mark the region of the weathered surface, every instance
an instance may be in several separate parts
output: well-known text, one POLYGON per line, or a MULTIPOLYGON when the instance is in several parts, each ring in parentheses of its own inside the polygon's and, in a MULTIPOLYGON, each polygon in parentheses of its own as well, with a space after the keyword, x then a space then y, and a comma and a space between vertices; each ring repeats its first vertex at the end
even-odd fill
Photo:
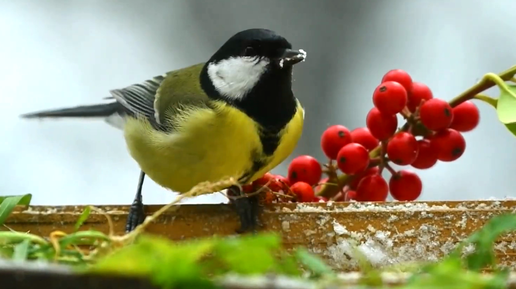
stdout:
MULTIPOLYGON (((350 246, 356 246, 374 265, 381 266, 410 262, 434 261, 450 251, 460 241, 482 226, 487 220, 496 215, 514 212, 516 201, 486 201, 455 202, 369 203, 320 203, 275 205, 267 207, 261 217, 266 231, 275 231, 282 234, 285 246, 290 249, 299 246, 304 246, 325 259, 336 269, 343 271, 357 270, 357 264, 350 246)), ((166 236, 174 240, 178 240, 217 235, 232 235, 238 226, 238 218, 229 205, 182 205, 176 210, 167 212, 148 228, 149 232, 166 236)), ((82 207, 44 207, 34 206, 26 210, 16 212, 8 219, 7 226, 18 231, 26 231, 46 237, 54 230, 71 232, 78 217, 82 211, 82 207)), ((513 234, 508 234, 499 240, 496 246, 496 252, 502 264, 513 267, 516 261, 516 240, 513 234)), ((128 206, 100 206, 113 220, 115 234, 123 234, 128 206)), ((93 229, 108 232, 106 217, 97 213, 93 213, 84 225, 84 229, 93 229)), ((149 215, 161 206, 146 206, 149 215)))

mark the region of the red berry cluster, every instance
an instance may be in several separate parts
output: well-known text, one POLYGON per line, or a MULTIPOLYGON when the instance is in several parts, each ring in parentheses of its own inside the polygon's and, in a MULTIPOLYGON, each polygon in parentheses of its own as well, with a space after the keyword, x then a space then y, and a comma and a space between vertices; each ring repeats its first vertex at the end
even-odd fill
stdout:
POLYGON ((318 183, 322 175, 322 167, 316 159, 310 156, 299 156, 293 160, 289 168, 289 178, 279 175, 275 175, 269 172, 249 185, 243 186, 243 191, 248 194, 260 193, 262 203, 267 204, 281 202, 311 202, 326 201, 327 199, 323 197, 319 197, 315 196, 314 186, 318 183))
POLYGON ((372 101, 374 106, 366 115, 366 127, 357 128, 351 131, 343 125, 334 125, 327 128, 321 136, 321 148, 330 161, 323 167, 315 158, 305 155, 296 157, 289 165, 287 178, 269 173, 249 186, 249 190, 261 189, 267 183, 267 194, 269 202, 290 200, 303 202, 323 201, 327 199, 315 196, 326 186, 334 186, 339 187, 330 199, 340 201, 385 201, 389 193, 395 200, 408 201, 416 200, 422 192, 422 181, 416 173, 405 169, 396 171, 391 167, 390 162, 400 166, 411 166, 417 169, 427 169, 433 167, 438 161, 449 162, 457 160, 465 151, 466 143, 462 133, 473 130, 478 124, 480 119, 479 110, 473 102, 465 101, 452 108, 448 102, 434 97, 429 87, 422 82, 414 82, 408 73, 398 68, 386 73, 373 93, 372 101), (403 126, 398 128, 398 114, 408 122, 403 126), (385 168, 392 174, 388 181, 383 178, 382 173, 385 168), (349 177, 343 182, 338 173, 343 173, 349 177), (321 180, 324 171, 328 177, 321 180))

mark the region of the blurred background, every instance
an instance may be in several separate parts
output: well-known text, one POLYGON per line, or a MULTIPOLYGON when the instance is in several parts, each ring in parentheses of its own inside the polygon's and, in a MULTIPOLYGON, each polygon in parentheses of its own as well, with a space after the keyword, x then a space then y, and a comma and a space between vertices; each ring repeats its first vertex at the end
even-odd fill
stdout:
MULTIPOLYGON (((456 0, 452 1, 420 0, 358 1, 324 0, 264 0, 214 1, 196 0, 150 1, 120 0, 114 1, 0 0, 0 106, 2 110, 0 132, 0 195, 33 193, 33 204, 127 204, 132 202, 140 170, 126 150, 122 132, 101 121, 68 120, 32 121, 19 119, 20 114, 37 110, 94 103, 109 95, 109 90, 126 86, 165 72, 207 60, 233 33, 252 27, 269 28, 286 37, 294 46, 308 51, 307 61, 295 67, 294 92, 306 107, 306 124, 302 140, 291 158, 275 169, 274 173, 285 173, 290 159, 298 154, 310 154, 322 161, 326 161, 319 147, 320 135, 329 124, 342 124, 351 129, 365 125, 365 117, 372 105, 372 93, 386 71, 398 67, 409 72, 415 80, 428 84, 435 96, 449 100, 474 84, 487 72, 499 72, 516 64, 516 43, 514 17, 516 2, 507 0, 456 0)), ((516 166, 516 140, 497 119, 495 110, 480 102, 481 122, 477 129, 465 134, 468 149, 460 159, 452 163, 440 163, 428 170, 418 172, 425 184, 421 200, 461 200, 511 197, 515 192, 513 179, 516 166)), ((144 186, 144 203, 171 202, 176 195, 147 180, 144 186)), ((203 203, 225 202, 225 198, 218 193, 187 201, 203 203)), ((489 94, 496 95, 498 90, 494 89, 489 94)))

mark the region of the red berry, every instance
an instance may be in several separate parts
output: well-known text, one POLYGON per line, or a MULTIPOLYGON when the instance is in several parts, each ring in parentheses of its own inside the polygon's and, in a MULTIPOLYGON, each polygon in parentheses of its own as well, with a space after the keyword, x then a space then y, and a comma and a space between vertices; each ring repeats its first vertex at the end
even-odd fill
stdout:
POLYGON ((296 195, 298 201, 301 202, 313 202, 315 198, 315 196, 314 191, 311 185, 305 182, 297 182, 290 187, 291 191, 296 195))
POLYGON ((274 178, 274 176, 272 173, 268 172, 261 177, 253 182, 252 184, 255 189, 258 189, 268 184, 269 186, 274 178))
POLYGON ((382 82, 383 83, 389 81, 393 81, 397 82, 403 86, 407 92, 411 90, 410 89, 412 84, 412 79, 410 75, 405 71, 400 69, 394 69, 389 71, 383 76, 381 83, 382 82))
POLYGON ((398 121, 396 115, 391 115, 383 114, 374 106, 369 112, 366 118, 366 123, 367 127, 371 133, 374 137, 380 140, 384 140, 390 137, 394 134, 396 130, 398 125, 398 121))
POLYGON ((390 161, 398 165, 408 165, 414 162, 417 157, 418 153, 418 146, 417 141, 413 135, 407 132, 400 132, 395 134, 392 139, 388 142, 387 147, 387 155, 390 161))
POLYGON ((263 195, 262 199, 261 201, 265 204, 271 204, 278 200, 278 199, 275 194, 270 191, 266 191, 263 195))
POLYGON ((290 183, 286 177, 279 175, 274 175, 268 187, 269 187, 269 189, 275 192, 283 191, 284 192, 288 191, 288 189, 290 185, 290 183))
POLYGON ((427 101, 421 106, 420 111, 420 119, 423 125, 429 129, 435 131, 443 130, 449 127, 452 122, 453 118, 453 112, 451 107, 445 100, 434 98, 427 101))
POLYGON ((372 167, 361 173, 357 174, 355 174, 353 178, 348 184, 350 188, 355 189, 356 189, 360 181, 366 176, 379 173, 379 168, 377 167, 372 167))
POLYGON ((361 180, 357 188, 356 201, 385 201, 388 195, 388 186, 387 182, 383 179, 381 175, 377 174, 373 174, 365 177, 361 180))
POLYGON ((254 192, 254 188, 252 184, 246 184, 248 185, 243 185, 242 188, 242 192, 248 194, 254 192))
POLYGON ((345 199, 344 200, 346 201, 355 200, 357 196, 357 192, 352 190, 348 190, 346 193, 345 199))
POLYGON ((464 152, 466 148, 466 143, 464 138, 461 133, 453 129, 448 129, 437 132, 434 136, 430 138, 431 145, 433 149, 437 151, 439 160, 445 162, 451 162, 457 160, 464 152))
POLYGON ((433 167, 437 163, 438 159, 438 153, 436 149, 432 145, 431 147, 431 142, 427 139, 424 139, 417 141, 418 145, 418 154, 416 160, 412 162, 411 166, 418 169, 427 169, 433 167))
POLYGON ((327 128, 323 133, 321 139, 321 146, 324 153, 329 159, 335 160, 340 149, 351 142, 351 137, 350 132, 345 126, 339 125, 334 125, 327 128))
POLYGON ((352 141, 352 142, 357 143, 362 145, 369 151, 373 150, 375 148, 379 145, 379 141, 373 136, 367 127, 362 127, 354 129, 350 133, 352 141))
POLYGON ((395 200, 402 201, 413 201, 417 199, 420 195, 422 191, 422 184, 421 180, 417 174, 413 172, 406 170, 401 170, 396 174, 392 176, 389 181, 389 188, 392 196, 395 200))
POLYGON ((467 132, 473 130, 478 124, 480 120, 480 114, 478 109, 476 105, 471 101, 466 101, 452 109, 453 113, 453 120, 450 126, 450 128, 454 129, 460 132, 467 132))
POLYGON ((322 175, 322 168, 318 161, 314 157, 307 155, 302 155, 293 159, 288 168, 288 180, 292 185, 298 182, 305 182, 311 185, 314 185, 318 183, 322 175))
POLYGON ((433 98, 433 94, 429 87, 426 85, 422 83, 418 82, 413 82, 408 94, 408 101, 407 106, 408 108, 411 112, 415 112, 417 107, 420 105, 422 101, 426 101, 431 99, 433 98))
POLYGON ((382 113, 387 114, 391 114, 393 115, 399 113, 406 106, 407 102, 407 92, 405 88, 399 83, 394 81, 388 81, 380 84, 375 90, 373 94, 373 103, 382 113))
POLYGON ((354 143, 350 143, 340 149, 337 158, 337 165, 340 170, 346 174, 355 174, 366 170, 369 164, 370 160, 369 154, 366 148, 360 144, 354 143))

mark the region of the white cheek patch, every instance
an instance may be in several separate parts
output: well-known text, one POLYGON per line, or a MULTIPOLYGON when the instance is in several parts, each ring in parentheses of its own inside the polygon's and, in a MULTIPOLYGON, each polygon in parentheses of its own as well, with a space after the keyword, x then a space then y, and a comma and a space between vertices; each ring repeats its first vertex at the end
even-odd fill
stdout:
POLYGON ((254 57, 230 57, 232 58, 222 60, 217 63, 212 63, 208 65, 208 74, 215 88, 222 96, 236 100, 241 99, 252 90, 266 70, 269 62, 266 58, 258 59, 254 57))

